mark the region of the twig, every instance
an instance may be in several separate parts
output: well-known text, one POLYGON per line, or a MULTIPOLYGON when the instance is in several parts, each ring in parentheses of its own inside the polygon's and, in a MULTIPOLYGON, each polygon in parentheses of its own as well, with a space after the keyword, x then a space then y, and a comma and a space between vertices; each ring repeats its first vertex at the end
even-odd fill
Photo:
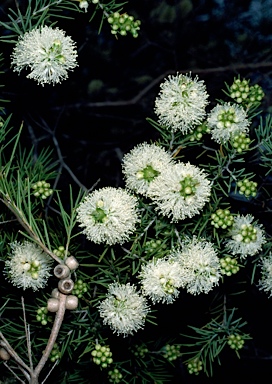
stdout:
POLYGON ((24 301, 24 297, 22 295, 21 299, 23 312, 23 316, 25 329, 26 338, 27 346, 28 355, 29 359, 30 369, 33 370, 33 365, 31 349, 30 331, 29 326, 26 321, 26 317, 24 301))
POLYGON ((24 381, 20 378, 18 376, 9 365, 5 362, 4 363, 4 364, 9 371, 10 369, 10 371, 16 378, 18 380, 22 383, 25 384, 25 381, 24 381))

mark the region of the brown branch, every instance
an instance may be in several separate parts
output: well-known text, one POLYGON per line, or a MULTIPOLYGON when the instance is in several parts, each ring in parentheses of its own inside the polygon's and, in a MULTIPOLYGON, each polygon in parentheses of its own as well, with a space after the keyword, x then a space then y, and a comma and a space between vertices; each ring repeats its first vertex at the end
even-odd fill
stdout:
POLYGON ((52 108, 52 110, 57 110, 65 108, 65 109, 88 108, 118 107, 133 105, 137 104, 143 97, 146 94, 154 87, 158 84, 167 76, 173 74, 180 73, 184 74, 189 73, 200 74, 204 74, 224 72, 236 72, 240 70, 247 69, 258 69, 263 68, 272 67, 272 61, 268 61, 266 62, 255 63, 241 64, 237 63, 226 66, 217 67, 211 68, 201 68, 181 70, 180 71, 170 70, 159 76, 152 81, 134 97, 130 99, 126 100, 109 101, 93 102, 84 102, 71 104, 63 106, 57 106, 52 108))

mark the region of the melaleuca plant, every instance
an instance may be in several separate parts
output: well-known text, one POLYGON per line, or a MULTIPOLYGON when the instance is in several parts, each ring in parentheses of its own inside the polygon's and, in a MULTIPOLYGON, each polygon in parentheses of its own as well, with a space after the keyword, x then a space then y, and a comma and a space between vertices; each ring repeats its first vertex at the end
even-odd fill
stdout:
MULTIPOLYGON (((263 209, 270 197, 268 189, 272 150, 271 133, 272 121, 270 117, 258 118, 264 93, 258 84, 250 85, 250 80, 237 78, 224 92, 224 100, 218 100, 208 93, 204 80, 191 73, 176 73, 162 80, 159 92, 153 100, 155 119, 147 119, 153 131, 153 140, 132 146, 119 161, 123 179, 116 186, 83 186, 67 164, 61 152, 55 131, 43 121, 46 130, 51 133, 55 146, 52 150, 35 146, 29 150, 24 147, 23 130, 32 124, 27 121, 12 128, 12 116, 8 115, 2 99, 0 127, 0 199, 1 207, 0 258, 1 272, 0 341, 1 377, 33 384, 48 382, 63 383, 173 383, 173 365, 185 364, 190 375, 213 374, 215 364, 223 364, 224 356, 242 356, 244 347, 250 348, 249 319, 242 320, 236 300, 244 291, 239 288, 244 284, 255 284, 257 274, 259 278, 255 287, 271 296, 271 238, 261 215, 255 215, 255 208, 263 209), (63 171, 67 171, 75 184, 58 188, 63 171), (256 157, 262 168, 254 172, 256 157), (202 305, 191 306, 199 297, 202 305), (181 308, 187 316, 180 318, 181 308), (179 325, 171 326, 177 318, 179 325), (161 326, 167 319, 167 327, 161 326), (187 324, 191 332, 187 335, 187 324)), ((54 1, 34 0, 21 10, 19 6, 9 11, 8 20, 0 23, 3 30, 2 41, 13 43, 9 64, 13 70, 44 89, 53 85, 56 93, 80 65, 80 51, 75 40, 57 22, 68 17, 71 24, 77 13, 90 14, 90 21, 101 16, 100 31, 104 20, 109 22, 111 38, 120 36, 137 37, 140 33, 140 22, 123 10, 124 3, 76 0, 54 1)))

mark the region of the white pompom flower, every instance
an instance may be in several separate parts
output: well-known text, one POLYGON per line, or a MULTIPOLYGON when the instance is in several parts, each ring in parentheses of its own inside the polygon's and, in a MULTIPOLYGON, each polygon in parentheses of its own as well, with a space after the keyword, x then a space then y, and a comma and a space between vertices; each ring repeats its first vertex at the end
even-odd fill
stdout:
POLYGON ((261 273, 262 277, 259 281, 259 288, 260 290, 264 290, 271 298, 272 294, 272 253, 271 253, 266 257, 262 257, 259 263, 259 265, 261 268, 261 273))
POLYGON ((170 154, 166 152, 163 148, 153 144, 142 143, 135 147, 123 157, 122 169, 125 176, 126 187, 134 192, 148 196, 149 194, 149 188, 151 184, 172 162, 172 158, 170 154))
POLYGON ((158 96, 155 101, 155 113, 159 119, 159 123, 163 125, 168 129, 174 132, 176 131, 180 131, 184 134, 191 132, 196 126, 202 123, 206 113, 205 109, 208 103, 208 95, 206 91, 206 87, 203 81, 198 80, 198 75, 193 79, 190 74, 188 75, 178 74, 175 76, 170 75, 160 86, 161 89, 158 96))
POLYGON ((264 229, 263 231, 262 226, 263 225, 254 223, 254 217, 248 213, 246 216, 238 215, 234 218, 234 222, 228 234, 229 238, 226 240, 226 247, 232 255, 239 255, 241 259, 247 256, 252 256, 258 253, 262 249, 262 245, 266 242, 264 229))
POLYGON ((211 134, 213 140, 220 144, 224 144, 235 136, 239 135, 248 131, 250 123, 247 117, 246 111, 240 105, 232 104, 228 102, 221 105, 217 105, 212 109, 207 118, 207 125, 210 130, 211 134))
POLYGON ((22 37, 21 35, 11 55, 12 62, 11 63, 15 71, 20 73, 23 68, 30 68, 30 72, 26 77, 35 80, 42 85, 46 83, 55 85, 68 77, 68 71, 74 69, 77 65, 77 54, 73 40, 68 36, 66 36, 64 31, 58 28, 54 28, 46 26, 42 26, 25 33, 22 37))
POLYGON ((125 190, 121 188, 106 187, 94 191, 85 197, 77 209, 77 220, 80 224, 78 225, 83 228, 82 232, 86 235, 88 239, 98 244, 101 243, 105 243, 109 245, 117 244, 117 243, 121 244, 130 238, 128 237, 136 230, 136 224, 139 220, 138 211, 138 202, 137 198, 131 195, 125 190))
POLYGON ((172 219, 172 222, 176 222, 184 219, 188 217, 190 218, 199 213, 209 199, 211 191, 211 184, 203 170, 189 163, 182 163, 180 162, 166 168, 164 172, 159 175, 150 186, 149 195, 157 205, 156 209, 160 211, 162 215, 166 216, 172 219))
POLYGON ((125 337, 134 333, 143 328, 146 316, 150 310, 145 298, 137 292, 135 286, 128 283, 126 284, 121 284, 116 282, 109 285, 107 296, 99 305, 99 312, 104 324, 109 325, 112 330, 119 335, 121 334, 125 337))
POLYGON ((217 252, 212 244, 204 239, 198 239, 195 236, 191 239, 187 239, 182 242, 181 249, 172 251, 170 255, 174 260, 177 260, 180 266, 182 275, 184 278, 185 286, 188 292, 192 294, 208 293, 214 286, 218 285, 221 274, 220 261, 217 252))
POLYGON ((150 261, 145 265, 143 265, 140 272, 138 276, 141 281, 141 285, 143 294, 148 297, 152 300, 153 304, 160 302, 169 304, 173 302, 178 296, 180 291, 177 289, 183 286, 184 280, 181 269, 178 262, 173 260, 168 260, 166 257, 161 259, 154 259, 150 261))
POLYGON ((44 288, 50 275, 50 271, 53 260, 36 245, 27 241, 23 243, 15 242, 11 244, 12 251, 5 263, 5 273, 8 280, 10 280, 13 285, 24 289, 31 288, 35 291, 44 288))

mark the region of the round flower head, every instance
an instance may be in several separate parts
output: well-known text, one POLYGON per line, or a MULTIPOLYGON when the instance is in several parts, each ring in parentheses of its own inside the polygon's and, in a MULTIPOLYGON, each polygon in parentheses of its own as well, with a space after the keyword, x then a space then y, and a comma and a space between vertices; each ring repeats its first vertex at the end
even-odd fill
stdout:
POLYGON ((244 258, 249 255, 250 256, 254 255, 262 249, 262 245, 266 242, 263 230, 260 225, 252 223, 254 219, 253 215, 248 214, 245 216, 239 215, 234 218, 234 222, 232 227, 229 232, 230 238, 226 240, 226 247, 232 255, 240 255, 240 258, 244 258))
POLYGON ((220 144, 224 144, 229 140, 240 134, 247 132, 250 123, 247 118, 247 115, 244 109, 239 105, 229 103, 225 103, 214 107, 208 116, 207 120, 207 124, 210 129, 213 140, 220 144))
POLYGON ((270 253, 267 257, 263 257, 260 262, 259 265, 261 267, 261 271, 262 277, 259 282, 259 288, 264 291, 268 293, 270 298, 272 295, 272 253, 270 253))
POLYGON ((77 65, 76 59, 77 55, 75 44, 69 36, 65 36, 65 32, 61 29, 44 26, 25 33, 24 35, 20 37, 15 47, 11 56, 12 60, 11 64, 14 66, 14 70, 20 73, 23 68, 30 68, 31 71, 27 78, 34 79, 40 84, 44 85, 46 83, 55 85, 68 77, 67 71, 74 69, 77 65))
POLYGON ((45 286, 50 275, 49 271, 52 263, 51 258, 46 254, 36 245, 27 241, 22 244, 15 242, 11 244, 12 252, 9 259, 6 260, 5 265, 5 271, 8 279, 16 286, 24 289, 31 288, 35 291, 45 286))
POLYGON ((180 250, 173 251, 170 256, 180 264, 181 271, 187 291, 192 294, 208 293, 215 285, 217 285, 221 276, 220 262, 217 253, 214 248, 213 244, 203 239, 198 239, 195 237, 188 239, 183 242, 180 250))
POLYGON ((165 258, 161 259, 154 259, 150 261, 145 265, 143 265, 140 273, 138 277, 141 279, 141 283, 142 289, 144 295, 150 297, 153 303, 160 302, 164 303, 165 302, 168 304, 173 302, 177 298, 179 294, 178 288, 182 286, 184 280, 182 276, 181 269, 177 261, 172 260, 168 260, 165 258))
POLYGON ((172 222, 185 219, 186 217, 190 218, 199 213, 209 198, 211 190, 210 181, 206 178, 206 174, 199 168, 189 163, 176 163, 175 165, 166 168, 164 173, 161 173, 153 182, 150 186, 149 195, 157 205, 157 209, 165 216, 172 218, 172 222))
POLYGON ((116 282, 109 285, 106 299, 100 303, 99 308, 100 316, 104 319, 102 323, 109 325, 112 330, 118 334, 122 334, 124 337, 128 335, 132 334, 142 328, 144 324, 146 315, 150 310, 145 298, 138 293, 137 292, 135 286, 128 284, 120 284, 116 282))
POLYGON ((193 79, 188 75, 177 74, 176 76, 170 76, 160 85, 161 89, 159 94, 155 101, 155 112, 159 119, 159 123, 163 125, 168 129, 172 131, 180 131, 184 134, 192 131, 196 125, 201 124, 206 114, 205 109, 208 103, 207 99, 208 95, 203 81, 198 81, 198 75, 193 79))
POLYGON ((156 177, 162 173, 172 161, 171 155, 167 153, 164 149, 154 144, 148 144, 144 143, 139 145, 132 149, 129 153, 124 156, 123 161, 123 172, 125 176, 125 180, 127 188, 141 194, 148 196, 149 188, 150 184, 156 179, 156 177))
POLYGON ((129 239, 129 235, 134 232, 137 221, 138 223, 137 203, 137 199, 121 188, 106 187, 95 191, 90 194, 82 201, 77 209, 77 220, 83 228, 83 232, 87 237, 90 240, 96 243, 104 243, 111 245, 118 243, 122 244, 125 241, 129 239))

